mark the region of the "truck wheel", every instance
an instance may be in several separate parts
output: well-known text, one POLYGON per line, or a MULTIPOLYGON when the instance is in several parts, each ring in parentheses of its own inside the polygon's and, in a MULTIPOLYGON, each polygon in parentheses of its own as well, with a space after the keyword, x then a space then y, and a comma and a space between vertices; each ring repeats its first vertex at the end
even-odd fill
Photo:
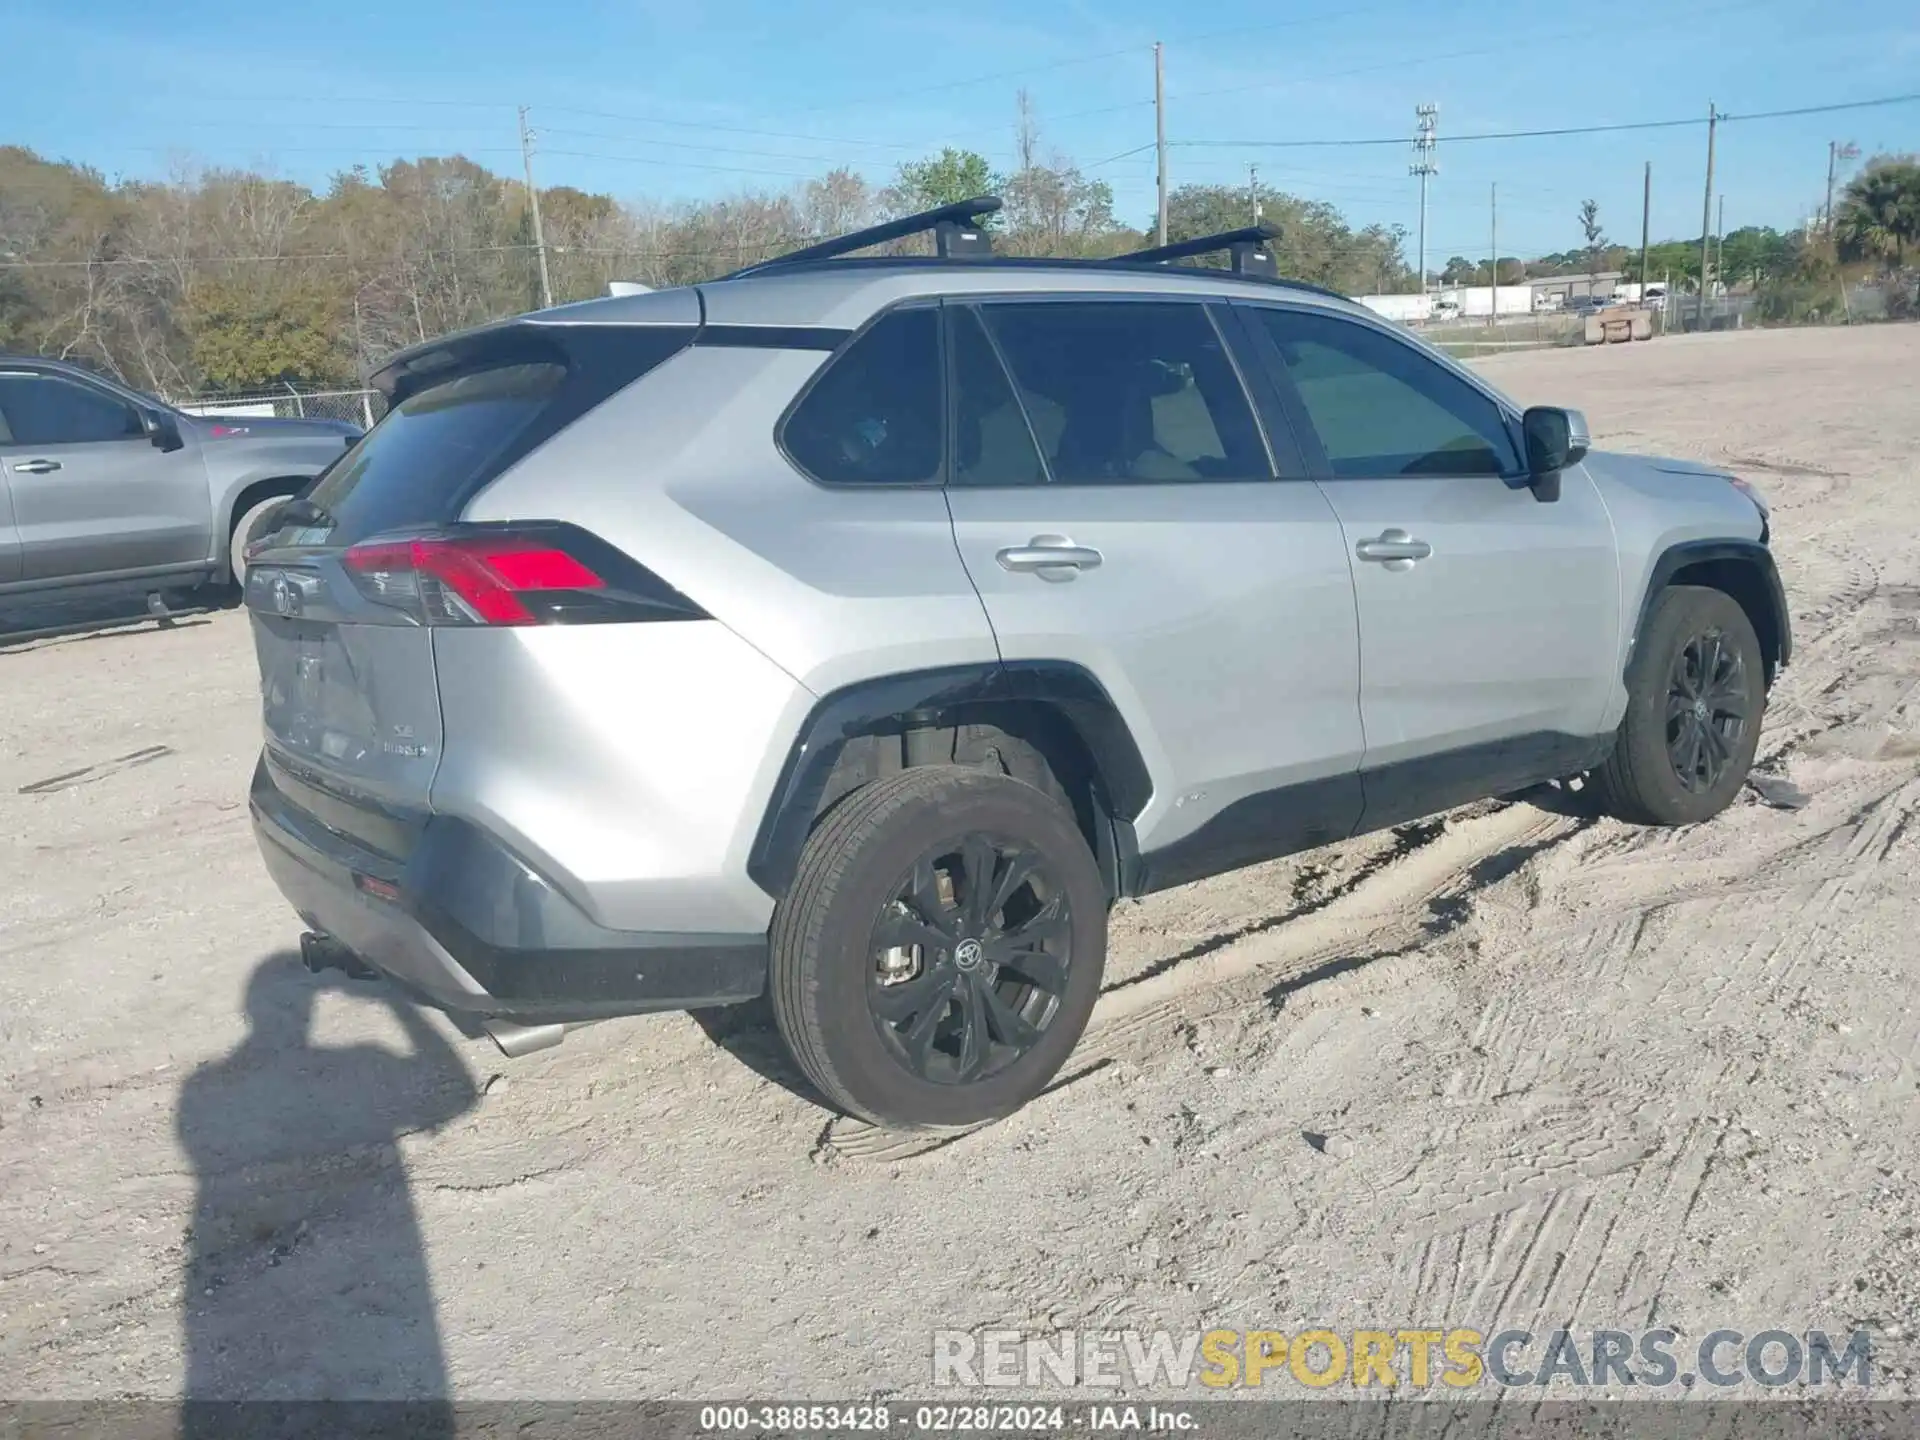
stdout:
POLYGON ((230 542, 230 568, 235 588, 244 586, 246 568, 245 549, 263 530, 267 515, 287 502, 289 495, 277 494, 258 501, 246 510, 235 523, 230 542))
POLYGON ((1724 810, 1743 786, 1756 749, 1765 705, 1763 656, 1753 626, 1740 606, 1722 591, 1679 585, 1662 592, 1652 608, 1628 671, 1628 703, 1611 756, 1593 776, 1603 807, 1618 818, 1636 823, 1671 826, 1701 822, 1724 810))
POLYGON ((1107 897, 1094 859, 1069 810, 1023 781, 957 766, 928 766, 889 776, 864 787, 833 808, 810 837, 771 933, 771 992, 776 1021, 800 1067, 832 1104, 879 1125, 908 1128, 967 1127, 1007 1116, 1037 1095, 1055 1075, 1082 1034, 1097 996, 1105 957, 1107 897))

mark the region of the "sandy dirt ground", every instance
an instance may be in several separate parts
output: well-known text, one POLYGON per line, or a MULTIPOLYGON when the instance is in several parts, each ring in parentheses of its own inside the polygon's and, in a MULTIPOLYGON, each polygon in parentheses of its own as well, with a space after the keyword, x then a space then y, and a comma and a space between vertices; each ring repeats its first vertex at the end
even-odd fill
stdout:
POLYGON ((1920 833, 1911 823, 1920 794, 1920 327, 1724 335, 1495 358, 1483 368, 1520 399, 1584 406, 1601 444, 1731 464, 1769 491, 1798 650, 1773 698, 1759 763, 1811 797, 1795 811, 1744 798, 1717 822, 1679 833, 1636 830, 1562 804, 1496 804, 1176 891, 1118 910, 1108 987, 1064 1083, 1002 1126, 935 1145, 836 1123, 798 1094, 763 1013, 605 1023, 519 1062, 368 985, 311 979, 293 959, 299 927, 257 862, 243 799, 258 740, 254 670, 243 616, 35 641, 0 655, 0 1394, 18 1397, 162 1396, 837 1397, 928 1392, 933 1328, 1475 1327, 1873 1330, 1879 1392, 1906 1387, 1920 1321, 1920 833))

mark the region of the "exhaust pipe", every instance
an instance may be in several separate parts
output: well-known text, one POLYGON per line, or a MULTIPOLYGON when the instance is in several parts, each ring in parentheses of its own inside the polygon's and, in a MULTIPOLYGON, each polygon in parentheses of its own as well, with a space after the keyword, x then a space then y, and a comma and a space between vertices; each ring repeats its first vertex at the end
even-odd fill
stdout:
POLYGON ((498 1018, 491 1018, 482 1022, 483 1027, 506 1057, 515 1059, 561 1044, 570 1026, 559 1022, 528 1026, 498 1018))
MULTIPOLYGON (((517 1058, 560 1045, 568 1032, 590 1022, 525 1025, 499 1018, 490 1018, 481 1022, 484 1030, 508 1058, 517 1058)), ((379 979, 382 973, 364 962, 334 937, 309 931, 300 937, 300 957, 304 968, 315 974, 338 969, 351 979, 379 979)))
POLYGON ((377 979, 378 972, 361 960, 333 937, 314 932, 302 933, 300 940, 300 958, 303 965, 310 973, 318 974, 330 969, 342 971, 349 979, 377 979))

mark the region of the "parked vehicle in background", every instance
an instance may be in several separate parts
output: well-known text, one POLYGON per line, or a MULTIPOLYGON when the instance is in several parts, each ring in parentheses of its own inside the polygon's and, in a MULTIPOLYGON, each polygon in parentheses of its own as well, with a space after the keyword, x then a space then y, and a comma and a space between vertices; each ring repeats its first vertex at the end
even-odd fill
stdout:
POLYGON ((74 365, 41 358, 0 356, 0 612, 15 602, 40 602, 72 592, 158 592, 237 581, 244 573, 244 548, 273 509, 342 455, 363 432, 342 420, 200 419, 74 365))
POLYGON ((1635 282, 1622 282, 1615 287, 1610 301, 1615 304, 1637 304, 1649 309, 1662 309, 1668 292, 1668 286, 1663 282, 1655 282, 1642 286, 1635 282))
POLYGON ((1079 1039, 1099 993, 1113 903, 1548 781, 1584 776, 1614 815, 1660 826, 1706 821, 1736 796, 1755 752, 1767 691, 1792 646, 1763 503, 1742 481, 1692 462, 1593 452, 1577 412, 1525 409, 1357 302, 1278 275, 1257 228, 1096 262, 994 258, 978 223, 991 198, 856 233, 706 284, 549 309, 401 353, 379 379, 394 408, 262 541, 247 583, 267 732, 250 804, 266 868, 307 924, 312 962, 373 966, 445 1008, 482 1017, 509 1051, 557 1041, 567 1021, 770 997, 797 1063, 830 1104, 885 1125, 962 1126, 1008 1115, 1047 1086, 1079 1039), (934 232, 937 257, 836 258, 917 231, 934 232), (1168 263, 1218 251, 1231 270, 1168 263))

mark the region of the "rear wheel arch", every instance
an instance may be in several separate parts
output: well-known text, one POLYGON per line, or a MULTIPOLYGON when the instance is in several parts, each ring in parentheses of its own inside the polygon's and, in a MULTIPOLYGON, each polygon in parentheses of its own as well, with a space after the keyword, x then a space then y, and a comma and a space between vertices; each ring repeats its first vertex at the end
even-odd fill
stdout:
POLYGON ((221 532, 226 541, 229 576, 237 583, 241 580, 241 568, 237 562, 238 551, 245 542, 239 527, 266 501, 291 499, 310 477, 301 475, 289 475, 263 478, 249 483, 237 492, 230 502, 221 532))
POLYGON ((1662 552, 1653 566, 1636 621, 1634 635, 1636 647, 1662 593, 1678 585, 1720 590, 1739 604, 1754 629, 1761 648, 1765 680, 1769 687, 1791 656, 1790 618, 1771 549, 1757 541, 1708 540, 1678 543, 1662 552))
POLYGON ((815 705, 790 752, 752 847, 748 868, 755 882, 778 899, 790 888, 805 841, 819 822, 849 796, 880 779, 918 767, 959 765, 999 773, 1032 785, 1070 807, 1100 866, 1111 896, 1123 893, 1136 859, 1131 825, 1151 794, 1151 782, 1139 749, 1113 701, 1087 670, 1066 662, 1019 662, 952 667, 870 679, 831 693, 815 705))

